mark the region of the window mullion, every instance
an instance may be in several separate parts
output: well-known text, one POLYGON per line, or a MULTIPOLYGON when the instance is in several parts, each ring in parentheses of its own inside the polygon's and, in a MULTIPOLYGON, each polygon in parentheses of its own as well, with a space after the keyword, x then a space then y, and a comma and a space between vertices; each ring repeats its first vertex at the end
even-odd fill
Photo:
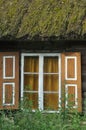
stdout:
POLYGON ((59 69, 59 107, 61 107, 61 55, 59 55, 59 63, 58 61, 59 69))
POLYGON ((23 96, 24 88, 24 56, 22 54, 21 59, 21 100, 23 100, 23 96))
POLYGON ((38 98, 39 102, 39 109, 42 110, 43 110, 43 56, 41 54, 39 57, 39 100, 38 98))

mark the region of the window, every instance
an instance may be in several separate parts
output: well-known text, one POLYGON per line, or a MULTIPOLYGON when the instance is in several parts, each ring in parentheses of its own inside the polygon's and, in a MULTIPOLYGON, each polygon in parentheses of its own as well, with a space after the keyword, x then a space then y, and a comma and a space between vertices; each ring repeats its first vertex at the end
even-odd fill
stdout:
POLYGON ((0 85, 1 83, 0 90, 0 109, 18 109, 19 99, 19 90, 21 93, 21 99, 27 98, 27 102, 31 103, 32 107, 33 110, 38 109, 45 111, 51 111, 49 112, 59 111, 59 109, 62 105, 63 103, 62 99, 65 99, 66 96, 66 101, 64 102, 64 106, 67 108, 71 101, 72 103, 73 110, 77 108, 80 113, 82 110, 82 100, 81 79, 81 56, 80 52, 68 52, 57 54, 59 53, 49 53, 51 54, 45 53, 22 53, 21 56, 21 66, 19 66, 19 53, 17 52, 0 52, 0 85), (19 67, 21 67, 21 72, 20 70, 21 76, 21 87, 19 87, 19 67), (73 95, 72 97, 69 95, 73 95), (69 100, 69 96, 71 97, 69 100))
MULTIPOLYGON (((36 54, 32 53, 33 54, 27 53, 23 53, 21 57, 21 99, 26 98, 27 100, 32 102, 32 108, 33 110, 38 109, 52 112, 55 111, 59 111, 59 109, 61 106, 62 92, 64 92, 65 96, 68 97, 68 95, 72 94, 75 96, 71 99, 73 102, 73 108, 78 108, 79 111, 81 111, 81 82, 80 59, 80 53, 64 53, 60 54, 56 53, 49 53, 51 54, 45 53, 36 54)), ((70 100, 66 100, 65 103, 66 108, 68 104, 69 104, 70 100)))
POLYGON ((22 55, 23 65, 23 71, 22 73, 23 77, 22 84, 24 85, 22 89, 22 96, 27 98, 32 101, 32 105, 33 109, 35 109, 39 108, 41 110, 45 110, 49 109, 51 111, 56 111, 60 107, 61 89, 60 78, 61 80, 61 70, 60 66, 61 63, 60 58, 60 54, 28 54, 24 54, 22 55))

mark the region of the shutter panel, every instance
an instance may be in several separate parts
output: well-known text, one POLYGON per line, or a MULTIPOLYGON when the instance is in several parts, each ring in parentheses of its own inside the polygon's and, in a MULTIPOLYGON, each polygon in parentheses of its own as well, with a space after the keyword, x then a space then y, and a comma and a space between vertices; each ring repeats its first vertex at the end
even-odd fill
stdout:
POLYGON ((19 53, 17 52, 0 52, 0 109, 18 109, 19 95, 19 53))
POLYGON ((77 108, 80 113, 82 110, 81 97, 82 97, 81 93, 82 95, 81 86, 81 56, 79 52, 73 52, 69 53, 69 52, 67 53, 63 53, 61 56, 61 61, 62 67, 61 65, 62 71, 61 69, 62 75, 62 88, 63 90, 61 91, 65 91, 65 95, 66 99, 65 104, 66 108, 69 104, 70 107, 70 103, 72 104, 73 108, 77 108))

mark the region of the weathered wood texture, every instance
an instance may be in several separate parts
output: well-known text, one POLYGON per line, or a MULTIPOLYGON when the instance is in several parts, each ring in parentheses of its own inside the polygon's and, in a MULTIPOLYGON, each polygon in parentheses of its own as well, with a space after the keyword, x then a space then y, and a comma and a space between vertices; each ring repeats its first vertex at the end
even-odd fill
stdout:
POLYGON ((74 106, 72 107, 76 107, 78 103, 79 108, 78 106, 78 111, 81 112, 82 112, 82 100, 81 96, 82 98, 81 85, 81 54, 79 52, 75 52, 71 53, 72 52, 68 52, 66 53, 62 53, 61 62, 62 66, 61 67, 61 72, 62 78, 61 76, 62 82, 62 92, 63 90, 63 85, 64 87, 68 86, 69 90, 68 93, 70 97, 69 98, 70 101, 69 102, 70 105, 72 102, 72 106, 74 101, 74 103, 74 106), (77 59, 77 64, 76 70, 77 68, 77 74, 75 74, 75 70, 76 71, 74 68, 76 65, 74 62, 74 57, 78 58, 77 59), (65 65, 65 58, 67 57, 72 57, 73 59, 68 58, 70 59, 69 60, 68 59, 65 65), (73 98, 73 96, 74 96, 76 97, 76 92, 78 96, 75 99, 71 99, 71 95, 72 97, 73 98), (75 87, 76 88, 77 88, 75 93, 74 91, 75 87), (67 64, 67 68, 66 70, 66 66, 67 64), (65 78, 65 74, 66 72, 66 76, 65 78), (76 99, 78 98, 79 99, 78 100, 76 99), (75 101, 73 100, 76 100, 76 103, 75 101))
POLYGON ((83 100, 82 104, 83 112, 85 112, 86 114, 86 46, 84 49, 83 48, 81 52, 82 56, 81 64, 82 68, 82 100, 83 98, 82 102, 83 100))
POLYGON ((82 92, 82 111, 86 113, 86 46, 84 45, 80 46, 82 45, 78 46, 73 46, 72 45, 71 50, 75 50, 81 52, 81 78, 82 92))

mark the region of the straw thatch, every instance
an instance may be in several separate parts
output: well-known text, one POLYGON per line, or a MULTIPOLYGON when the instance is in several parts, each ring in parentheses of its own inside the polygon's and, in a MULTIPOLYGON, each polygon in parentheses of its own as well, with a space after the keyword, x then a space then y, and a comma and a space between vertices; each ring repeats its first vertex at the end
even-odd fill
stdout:
POLYGON ((8 38, 13 39, 25 37, 23 38, 28 39, 33 39, 34 37, 38 37, 42 39, 46 38, 45 37, 49 38, 50 37, 54 37, 58 39, 86 39, 86 0, 0 0, 0 38, 8 38))

